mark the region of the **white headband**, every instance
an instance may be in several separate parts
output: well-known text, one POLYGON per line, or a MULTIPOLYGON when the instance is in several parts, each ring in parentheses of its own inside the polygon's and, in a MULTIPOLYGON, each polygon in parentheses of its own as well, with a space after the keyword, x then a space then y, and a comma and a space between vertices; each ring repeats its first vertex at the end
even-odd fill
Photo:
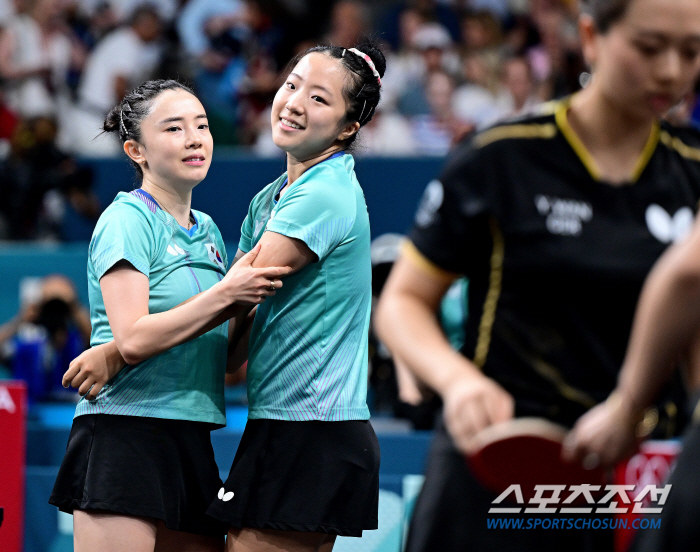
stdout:
MULTIPOLYGON (((364 59, 370 68, 373 74, 377 78, 380 88, 381 86, 381 79, 379 74, 370 56, 362 52, 355 48, 351 48, 347 50, 360 57, 364 59)), ((346 50, 343 50, 342 58, 346 50)))

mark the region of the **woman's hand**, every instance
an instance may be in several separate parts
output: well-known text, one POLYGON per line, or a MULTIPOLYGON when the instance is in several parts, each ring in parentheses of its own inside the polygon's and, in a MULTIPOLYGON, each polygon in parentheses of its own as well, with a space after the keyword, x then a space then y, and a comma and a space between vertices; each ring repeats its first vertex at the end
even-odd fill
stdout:
POLYGON ((514 417, 514 398, 494 380, 480 374, 476 375, 465 373, 449 384, 443 394, 445 425, 456 447, 463 452, 467 453, 471 451, 473 437, 480 431, 493 424, 509 420, 514 417))
POLYGON ((613 392, 607 400, 591 409, 579 419, 564 441, 562 452, 563 459, 571 462, 578 461, 586 467, 591 469, 599 465, 611 466, 631 455, 637 450, 640 440, 637 435, 637 428, 644 416, 643 410, 634 407, 630 402, 625 400, 619 393, 613 392))
POLYGON ((227 296, 232 303, 251 305, 256 305, 263 302, 266 297, 275 295, 276 290, 282 287, 283 283, 280 278, 290 273, 292 269, 288 267, 275 267, 256 268, 252 266, 260 251, 261 246, 259 242, 254 248, 233 265, 220 284, 225 288, 227 296))
POLYGON ((90 400, 94 400, 105 384, 118 374, 126 364, 113 341, 93 347, 85 351, 70 363, 69 368, 63 376, 62 383, 65 388, 71 386, 79 389, 79 394, 90 400))

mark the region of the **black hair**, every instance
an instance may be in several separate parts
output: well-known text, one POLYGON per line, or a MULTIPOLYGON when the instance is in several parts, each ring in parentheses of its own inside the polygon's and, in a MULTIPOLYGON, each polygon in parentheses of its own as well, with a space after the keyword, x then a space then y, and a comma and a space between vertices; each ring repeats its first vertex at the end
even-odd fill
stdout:
MULTIPOLYGON (((380 100, 381 88, 380 80, 374 75, 370 66, 366 60, 348 49, 337 46, 317 46, 304 51, 293 60, 293 66, 310 53, 320 53, 339 60, 348 72, 350 77, 343 90, 343 94, 347 108, 345 118, 347 122, 359 122, 361 127, 368 123, 372 118, 380 100)), ((383 77, 386 69, 386 61, 384 55, 375 42, 369 39, 353 47, 370 57, 380 77, 383 77)), ((342 142, 344 150, 350 150, 357 137, 357 132, 342 142)))
MULTIPOLYGON (((103 123, 103 131, 109 133, 117 133, 123 145, 129 139, 141 142, 141 123, 149 115, 154 99, 166 90, 183 90, 194 95, 193 89, 175 80, 150 80, 127 93, 122 101, 108 113, 103 123)), ((143 174, 140 165, 131 160, 141 178, 143 174)))
POLYGON ((632 0, 580 0, 581 10, 584 13, 592 17, 598 31, 603 34, 607 33, 612 26, 623 18, 632 0))

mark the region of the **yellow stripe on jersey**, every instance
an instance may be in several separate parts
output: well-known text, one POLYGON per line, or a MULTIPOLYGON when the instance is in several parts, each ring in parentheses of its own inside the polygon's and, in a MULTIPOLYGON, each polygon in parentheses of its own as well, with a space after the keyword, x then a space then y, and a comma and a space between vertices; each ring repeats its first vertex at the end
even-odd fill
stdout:
POLYGON ((551 123, 543 124, 515 124, 496 127, 485 131, 481 133, 474 138, 474 145, 479 148, 500 140, 514 138, 524 138, 528 139, 537 138, 550 139, 557 135, 557 129, 555 125, 551 123))
POLYGON ((677 151, 682 156, 691 160, 700 162, 700 149, 689 146, 676 137, 671 136, 667 131, 664 130, 660 132, 660 141, 669 148, 677 151))
POLYGON ((633 170, 631 180, 632 182, 636 182, 640 177, 643 171, 649 162, 653 154, 660 139, 660 126, 658 122, 654 122, 651 133, 643 150, 633 170))
MULTIPOLYGON (((593 179, 598 181, 602 180, 602 174, 598 166, 593 157, 568 122, 567 113, 570 106, 571 96, 559 102, 555 112, 555 120, 557 125, 568 142, 590 174, 593 179)), ((660 130, 658 122, 654 122, 648 139, 642 152, 635 165, 630 178, 630 182, 636 182, 649 162, 654 152, 660 138, 660 130)))
POLYGON ((415 266, 444 282, 450 282, 458 277, 458 274, 445 270, 426 258, 416 247, 410 240, 407 239, 402 242, 401 250, 402 256, 406 258, 415 266))
POLYGON ((504 239, 496 221, 493 217, 489 222, 493 243, 493 248, 490 260, 490 267, 489 286, 483 308, 480 322, 476 347, 473 362, 480 368, 484 367, 490 346, 492 331, 495 319, 498 301, 501 293, 502 287, 504 252, 504 239))

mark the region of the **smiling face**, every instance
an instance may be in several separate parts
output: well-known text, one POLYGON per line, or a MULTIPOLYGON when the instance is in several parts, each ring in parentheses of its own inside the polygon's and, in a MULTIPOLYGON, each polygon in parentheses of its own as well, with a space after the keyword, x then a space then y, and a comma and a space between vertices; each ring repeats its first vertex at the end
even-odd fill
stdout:
POLYGON ((154 99, 150 112, 141 123, 141 138, 139 142, 128 140, 124 145, 125 152, 142 167, 144 178, 156 183, 179 187, 193 187, 205 178, 211 163, 213 141, 209 129, 205 111, 200 101, 190 93, 181 89, 163 91, 154 99))
POLYGON ((358 130, 359 124, 346 122, 347 105, 342 93, 348 77, 346 70, 339 61, 321 53, 314 52, 307 55, 299 61, 275 96, 272 106, 271 119, 273 141, 277 146, 299 161, 311 159, 333 149, 341 146, 341 142, 358 130))
POLYGON ((595 77, 591 86, 597 86, 608 102, 622 111, 636 117, 659 117, 680 100, 691 89, 700 71, 700 0, 632 0, 622 18, 611 26, 605 34, 597 33, 591 20, 583 20, 581 26, 585 56, 594 68, 595 77))

